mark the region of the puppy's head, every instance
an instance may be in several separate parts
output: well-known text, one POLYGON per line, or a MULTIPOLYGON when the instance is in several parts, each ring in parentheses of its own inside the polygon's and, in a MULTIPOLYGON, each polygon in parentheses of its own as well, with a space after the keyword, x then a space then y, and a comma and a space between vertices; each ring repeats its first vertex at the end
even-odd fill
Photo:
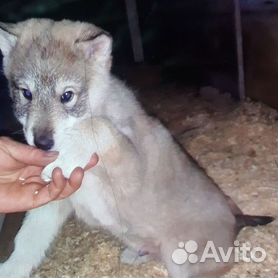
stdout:
MULTIPOLYGON (((94 100, 94 94, 97 95, 102 88, 110 71, 111 63, 111 49, 112 41, 109 35, 95 25, 65 20, 59 22, 43 19, 31 19, 17 24, 8 24, 0 23, 0 48, 4 57, 3 61, 4 73, 9 82, 10 92, 14 105, 14 112, 19 121, 23 124, 24 132, 28 143, 46 150, 57 149, 60 138, 82 119, 89 116, 90 110, 89 103, 94 100)), ((95 101, 99 101, 96 96, 95 101)))

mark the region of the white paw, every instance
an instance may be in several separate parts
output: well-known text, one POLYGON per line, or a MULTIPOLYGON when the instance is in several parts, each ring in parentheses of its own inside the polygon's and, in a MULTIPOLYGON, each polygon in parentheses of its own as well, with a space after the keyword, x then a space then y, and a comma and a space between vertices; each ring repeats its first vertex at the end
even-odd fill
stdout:
POLYGON ((54 163, 52 163, 48 165, 43 169, 43 170, 41 174, 42 181, 43 179, 46 182, 50 182, 52 178, 52 172, 55 167, 53 169, 52 165, 54 163))
POLYGON ((76 167, 80 167, 83 168, 86 166, 90 159, 91 155, 89 154, 69 154, 65 156, 61 153, 56 160, 48 165, 44 168, 41 174, 41 178, 45 181, 48 182, 52 180, 52 173, 55 168, 58 167, 62 170, 64 177, 69 178, 72 172, 76 167))
POLYGON ((133 265, 137 265, 148 262, 150 260, 150 256, 148 255, 140 256, 138 252, 132 249, 128 248, 126 248, 121 254, 120 259, 121 263, 133 265))
POLYGON ((10 263, 12 262, 8 261, 0 265, 0 278, 29 278, 32 270, 32 267, 26 264, 23 263, 25 262, 21 262, 15 263, 16 262, 10 263))
POLYGON ((64 177, 69 178, 71 171, 69 170, 74 170, 72 169, 76 168, 70 165, 65 165, 62 160, 58 158, 57 160, 47 165, 43 170, 41 174, 41 178, 46 182, 50 182, 52 179, 52 173, 54 169, 58 167, 62 170, 64 177))

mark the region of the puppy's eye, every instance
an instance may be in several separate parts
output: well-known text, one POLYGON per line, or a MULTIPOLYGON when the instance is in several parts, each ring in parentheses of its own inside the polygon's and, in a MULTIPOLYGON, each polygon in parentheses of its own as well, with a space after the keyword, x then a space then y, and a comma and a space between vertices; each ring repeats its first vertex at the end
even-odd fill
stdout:
POLYGON ((63 93, 60 98, 61 103, 66 103, 70 102, 73 98, 74 94, 73 91, 67 91, 63 93))
POLYGON ((23 96, 28 100, 31 101, 32 99, 32 94, 30 90, 26 89, 21 89, 22 91, 23 96))

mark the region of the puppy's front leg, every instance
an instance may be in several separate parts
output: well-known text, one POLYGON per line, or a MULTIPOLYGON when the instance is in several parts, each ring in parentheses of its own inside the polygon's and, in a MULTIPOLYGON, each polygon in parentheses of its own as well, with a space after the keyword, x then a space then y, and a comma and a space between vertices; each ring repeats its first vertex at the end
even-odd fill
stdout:
POLYGON ((58 147, 59 155, 55 161, 46 166, 42 172, 42 177, 45 181, 49 181, 52 175, 52 171, 57 167, 61 168, 65 177, 68 178, 72 172, 76 167, 80 167, 84 168, 89 161, 93 153, 97 153, 100 159, 109 151, 114 157, 113 161, 116 161, 115 157, 121 156, 125 150, 129 148, 130 143, 126 137, 117 130, 109 120, 99 117, 95 117, 84 120, 76 126, 75 126, 61 137, 62 141, 57 143, 58 147))
POLYGON ((25 278, 29 276, 33 268, 38 266, 45 255, 45 253, 53 239, 54 239, 58 231, 72 210, 68 201, 58 201, 30 211, 27 214, 22 226, 15 239, 15 247, 14 251, 8 260, 4 263, 0 265, 0 278, 25 278))
POLYGON ((43 170, 41 176, 43 180, 47 181, 47 182, 51 180, 53 170, 57 167, 61 168, 64 176, 67 178, 69 178, 73 170, 77 167, 84 168, 87 164, 92 156, 97 150, 92 132, 91 119, 87 119, 77 125, 79 126, 74 126, 64 134, 60 136, 57 136, 57 146, 56 150, 59 151, 58 158, 53 162, 46 166, 43 170))

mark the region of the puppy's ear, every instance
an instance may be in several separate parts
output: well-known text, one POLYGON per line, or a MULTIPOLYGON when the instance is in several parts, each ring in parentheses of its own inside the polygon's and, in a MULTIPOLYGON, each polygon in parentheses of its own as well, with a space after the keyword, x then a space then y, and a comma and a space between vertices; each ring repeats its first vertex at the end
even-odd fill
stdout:
POLYGON ((83 36, 75 41, 76 46, 83 51, 84 54, 86 59, 90 59, 93 58, 100 61, 105 61, 110 60, 111 53, 112 49, 112 39, 110 35, 106 32, 102 31, 101 32, 91 35, 83 36))
POLYGON ((13 24, 9 24, 3 23, 0 22, 0 49, 4 57, 8 57, 11 50, 15 45, 17 41, 17 36, 11 32, 11 31, 13 24))

